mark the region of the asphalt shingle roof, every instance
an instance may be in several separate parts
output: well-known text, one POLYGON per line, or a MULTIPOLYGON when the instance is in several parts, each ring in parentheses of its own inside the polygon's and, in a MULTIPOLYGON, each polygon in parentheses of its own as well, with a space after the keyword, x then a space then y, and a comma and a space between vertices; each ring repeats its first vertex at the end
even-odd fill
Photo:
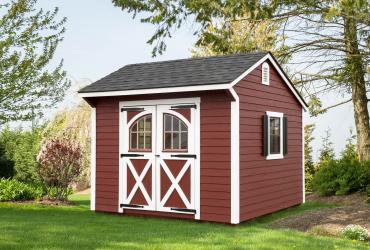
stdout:
POLYGON ((145 63, 127 65, 99 80, 81 89, 79 93, 134 90, 173 87, 195 86, 230 83, 252 66, 268 53, 266 52, 257 53, 239 54, 224 56, 218 56, 202 58, 194 58, 168 61, 145 63))

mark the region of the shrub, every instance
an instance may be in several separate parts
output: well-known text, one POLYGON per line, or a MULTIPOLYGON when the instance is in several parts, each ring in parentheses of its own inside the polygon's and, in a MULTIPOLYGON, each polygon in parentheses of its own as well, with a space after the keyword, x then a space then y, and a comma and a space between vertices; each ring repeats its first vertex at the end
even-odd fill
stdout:
POLYGON ((368 233, 367 229, 359 225, 351 225, 353 224, 346 226, 342 231, 342 235, 346 238, 353 240, 355 240, 366 241, 368 238, 368 233))
POLYGON ((43 197, 44 193, 43 187, 30 184, 23 183, 19 181, 12 179, 6 179, 2 178, 4 179, 0 179, 0 201, 8 201, 31 200, 39 200, 43 197))
POLYGON ((343 195, 358 191, 365 191, 366 187, 370 181, 370 162, 365 162, 361 163, 356 159, 351 159, 344 157, 339 160, 333 160, 329 161, 322 165, 318 171, 315 175, 313 181, 313 187, 316 192, 320 195, 324 196, 333 195, 343 195))
POLYGON ((11 160, 6 156, 4 146, 0 144, 0 178, 9 178, 13 177, 14 173, 14 162, 11 160))
POLYGON ((0 142, 4 147, 4 154, 6 158, 14 163, 14 178, 22 182, 29 183, 36 183, 40 181, 38 176, 37 171, 38 164, 36 159, 37 155, 40 150, 41 136, 42 127, 36 127, 31 130, 27 131, 21 128, 12 129, 12 130, 6 127, 0 131, 0 142))
POLYGON ((60 139, 53 139, 45 142, 39 154, 38 159, 40 164, 39 173, 49 193, 49 197, 59 200, 66 200, 70 193, 71 185, 76 181, 80 174, 83 166, 83 153, 80 145, 64 138, 60 139))

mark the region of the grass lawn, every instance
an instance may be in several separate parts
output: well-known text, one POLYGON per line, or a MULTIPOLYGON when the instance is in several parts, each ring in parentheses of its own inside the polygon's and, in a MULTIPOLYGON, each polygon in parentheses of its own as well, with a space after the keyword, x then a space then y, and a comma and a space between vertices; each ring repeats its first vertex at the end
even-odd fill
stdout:
POLYGON ((72 196, 72 200, 76 201, 76 206, 61 206, 57 207, 27 204, 20 204, 0 203, 0 249, 196 249, 321 249, 369 249, 369 244, 334 238, 313 236, 295 231, 273 229, 269 228, 268 223, 276 219, 313 209, 329 206, 316 203, 310 203, 267 216, 255 221, 244 223, 238 226, 232 226, 219 224, 169 219, 127 217, 111 214, 96 213, 89 211, 89 203, 87 194, 86 195, 72 196))

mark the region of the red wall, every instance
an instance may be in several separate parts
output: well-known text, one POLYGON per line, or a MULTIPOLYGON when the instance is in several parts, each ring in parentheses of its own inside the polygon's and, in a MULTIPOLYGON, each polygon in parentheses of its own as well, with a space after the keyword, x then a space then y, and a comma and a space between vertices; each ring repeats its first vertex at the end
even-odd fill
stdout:
POLYGON ((257 68, 236 85, 235 89, 239 96, 240 102, 240 220, 243 221, 253 218, 301 203, 303 198, 302 195, 302 108, 294 96, 283 81, 274 68, 270 64, 270 86, 261 84, 261 66, 257 68), (288 119, 288 152, 283 159, 275 160, 265 160, 263 153, 263 122, 262 118, 266 111, 282 112, 288 119))
MULTIPOLYGON (((198 92, 179 94, 145 95, 120 98, 115 97, 91 98, 88 101, 96 107, 96 211, 118 212, 118 179, 119 157, 119 101, 123 101, 153 99, 165 99, 191 97, 201 97, 200 125, 201 127, 200 139, 201 143, 200 161, 201 167, 200 173, 201 173, 200 193, 201 199, 201 220, 206 220, 230 223, 230 119, 230 96, 224 91, 214 91, 210 92, 198 92)), ((154 212, 147 212, 135 210, 124 210, 128 213, 135 214, 182 217, 189 218, 193 218, 192 215, 173 214, 154 212)))

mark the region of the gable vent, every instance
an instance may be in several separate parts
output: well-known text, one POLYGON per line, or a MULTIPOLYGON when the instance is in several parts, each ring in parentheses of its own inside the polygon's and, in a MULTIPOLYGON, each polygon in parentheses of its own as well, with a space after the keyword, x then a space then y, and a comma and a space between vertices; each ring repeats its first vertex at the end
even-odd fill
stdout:
POLYGON ((269 64, 265 62, 265 63, 262 64, 262 84, 267 85, 269 85, 269 64))

